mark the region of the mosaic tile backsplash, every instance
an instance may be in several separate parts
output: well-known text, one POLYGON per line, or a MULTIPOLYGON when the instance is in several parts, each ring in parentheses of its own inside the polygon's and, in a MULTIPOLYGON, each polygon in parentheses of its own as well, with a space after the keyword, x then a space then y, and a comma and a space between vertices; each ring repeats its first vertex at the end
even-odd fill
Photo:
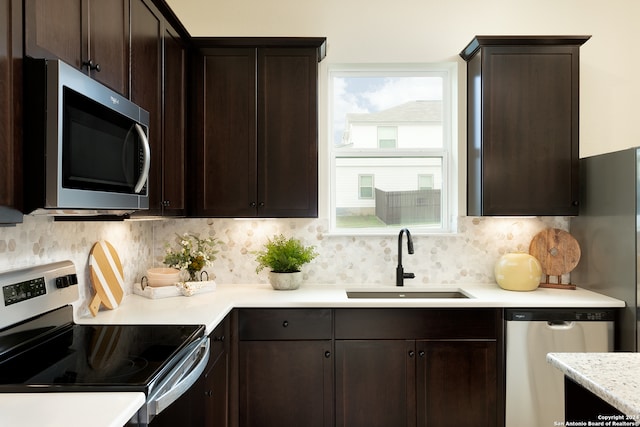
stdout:
MULTIPOLYGON (((131 287, 151 266, 162 266, 166 243, 175 241, 176 234, 191 233, 204 237, 211 236, 219 240, 217 259, 205 270, 219 283, 267 283, 267 271, 256 274, 255 251, 259 250, 267 238, 280 233, 298 238, 307 244, 316 246, 319 256, 303 268, 306 283, 321 284, 368 284, 372 286, 394 285, 397 260, 397 235, 359 237, 330 235, 327 221, 318 219, 246 220, 220 219, 174 219, 155 221, 95 222, 57 222, 45 217, 25 216, 23 225, 0 228, 0 271, 69 259, 74 262, 79 275, 81 300, 76 308, 78 315, 87 315, 87 302, 91 295, 88 271, 88 255, 93 244, 99 240, 109 240, 117 250, 123 263, 127 293, 131 293, 131 287)), ((517 251, 527 251, 532 237, 541 230, 551 227, 568 230, 569 219, 561 217, 515 218, 459 217, 457 234, 422 236, 413 234, 415 255, 407 255, 405 241, 403 245, 403 263, 405 271, 415 273, 416 278, 405 282, 411 286, 480 282, 493 283, 493 265, 502 254, 517 251)))

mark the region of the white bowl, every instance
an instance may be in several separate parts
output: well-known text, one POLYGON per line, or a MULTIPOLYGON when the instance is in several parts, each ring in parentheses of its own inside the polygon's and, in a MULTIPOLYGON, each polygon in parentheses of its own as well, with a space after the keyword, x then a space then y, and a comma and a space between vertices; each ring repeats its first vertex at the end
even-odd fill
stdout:
POLYGON ((173 268, 166 268, 163 267, 159 268, 152 268, 147 270, 147 277, 149 286, 155 287, 159 287, 173 285, 180 280, 180 270, 173 268))

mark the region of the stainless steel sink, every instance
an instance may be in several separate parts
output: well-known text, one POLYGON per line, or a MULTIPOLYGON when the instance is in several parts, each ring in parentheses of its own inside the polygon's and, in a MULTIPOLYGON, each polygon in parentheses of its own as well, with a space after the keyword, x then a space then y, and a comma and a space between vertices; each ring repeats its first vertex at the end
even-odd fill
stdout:
POLYGON ((412 291, 414 290, 406 291, 399 290, 389 291, 369 291, 346 291, 348 298, 375 298, 400 299, 404 298, 408 299, 423 298, 448 299, 451 298, 469 298, 469 296, 461 291, 457 290, 444 290, 412 291))

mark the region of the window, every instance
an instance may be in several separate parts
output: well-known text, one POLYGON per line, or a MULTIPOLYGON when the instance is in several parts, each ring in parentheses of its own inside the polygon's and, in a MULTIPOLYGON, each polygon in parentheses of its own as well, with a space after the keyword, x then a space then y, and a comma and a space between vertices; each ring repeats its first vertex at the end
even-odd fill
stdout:
POLYGON ((385 126, 378 126, 377 131, 378 144, 378 148, 396 148, 397 144, 397 127, 385 126))
POLYGON ((373 175, 359 175, 359 199, 373 199, 374 197, 373 175))
POLYGON ((362 234, 396 232, 400 226, 412 226, 412 232, 448 232, 450 190, 449 165, 452 142, 452 88, 454 65, 450 64, 391 66, 330 66, 329 73, 331 184, 331 227, 334 232, 362 234))
POLYGON ((418 177, 418 190, 433 189, 434 185, 434 177, 431 173, 430 175, 424 174, 419 174, 418 177))

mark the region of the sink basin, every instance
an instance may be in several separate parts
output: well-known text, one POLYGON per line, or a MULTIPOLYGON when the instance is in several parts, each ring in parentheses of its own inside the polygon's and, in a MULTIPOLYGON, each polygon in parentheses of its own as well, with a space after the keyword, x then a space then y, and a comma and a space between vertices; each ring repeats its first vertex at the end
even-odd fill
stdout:
POLYGON ((469 298, 469 296, 458 290, 447 290, 419 291, 407 290, 409 291, 395 290, 393 291, 346 291, 348 298, 377 298, 400 299, 405 298, 405 299, 428 298, 442 299, 455 298, 469 298))

